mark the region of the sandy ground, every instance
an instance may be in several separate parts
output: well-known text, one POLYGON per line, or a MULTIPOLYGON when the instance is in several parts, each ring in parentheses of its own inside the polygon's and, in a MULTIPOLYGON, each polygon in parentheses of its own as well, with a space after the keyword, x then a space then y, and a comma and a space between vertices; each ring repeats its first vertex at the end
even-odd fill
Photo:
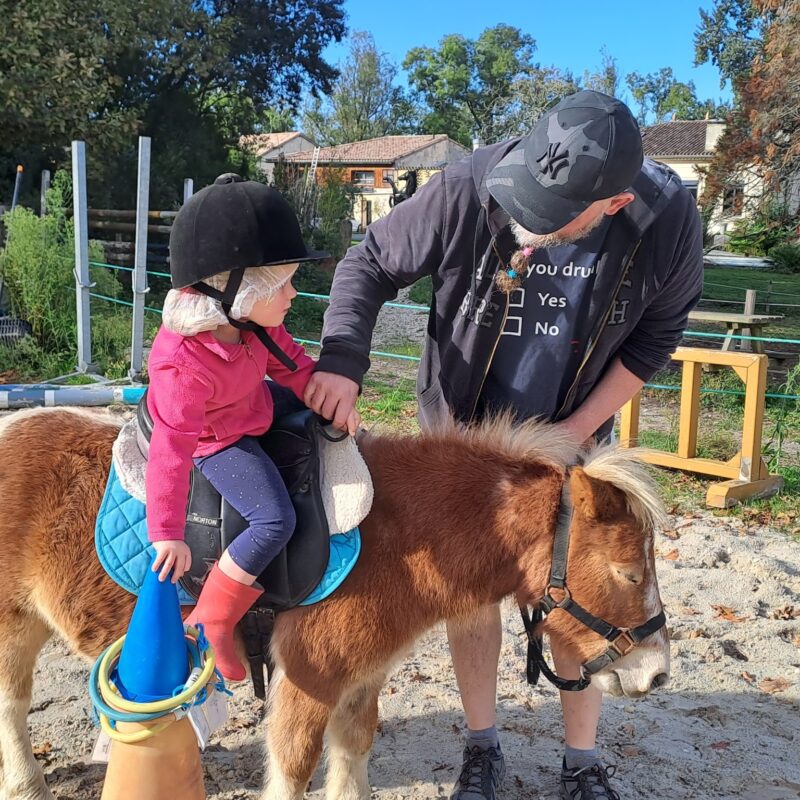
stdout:
MULTIPOLYGON (((658 536, 660 582, 672 633, 672 680, 669 686, 640 701, 608 699, 602 721, 599 740, 605 757, 618 765, 617 786, 623 798, 741 798, 771 800, 800 797, 800 572, 797 545, 780 532, 702 513, 672 519, 672 530, 658 536)), ((381 719, 370 764, 370 777, 376 800, 447 797, 454 779, 461 752, 462 717, 442 628, 429 632, 392 678, 381 696, 381 719)), ((73 800, 99 799, 104 767, 89 763, 95 737, 86 690, 87 666, 55 641, 46 647, 39 662, 29 724, 34 745, 55 797, 73 800)), ((499 724, 509 769, 501 798, 555 798, 562 743, 559 707, 555 691, 547 684, 529 690, 523 678, 524 649, 519 620, 511 606, 505 610, 499 689, 499 724)), ((263 706, 243 684, 230 703, 231 720, 213 739, 203 758, 209 799, 222 800, 257 800, 263 777, 263 706)), ((319 773, 308 796, 321 800, 319 773)))

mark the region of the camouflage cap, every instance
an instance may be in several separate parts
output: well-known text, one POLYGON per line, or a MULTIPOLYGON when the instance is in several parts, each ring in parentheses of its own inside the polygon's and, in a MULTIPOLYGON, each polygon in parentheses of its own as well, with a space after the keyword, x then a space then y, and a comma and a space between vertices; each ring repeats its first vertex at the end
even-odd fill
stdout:
POLYGON ((580 91, 565 98, 540 118, 531 132, 487 176, 487 188, 500 205, 524 228, 536 234, 552 233, 566 226, 595 201, 611 197, 629 188, 642 166, 643 152, 640 130, 628 107, 617 99, 595 91, 580 91))

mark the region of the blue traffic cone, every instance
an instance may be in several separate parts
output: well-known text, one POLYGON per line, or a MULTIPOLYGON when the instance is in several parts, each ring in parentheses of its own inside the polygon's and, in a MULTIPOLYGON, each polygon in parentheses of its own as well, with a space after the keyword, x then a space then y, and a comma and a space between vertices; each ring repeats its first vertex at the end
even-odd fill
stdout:
POLYGON ((132 702, 150 702, 171 697, 176 687, 182 686, 188 677, 190 669, 176 584, 167 579, 164 583, 158 580, 158 574, 149 568, 131 618, 118 664, 113 674, 112 679, 121 696, 132 702))

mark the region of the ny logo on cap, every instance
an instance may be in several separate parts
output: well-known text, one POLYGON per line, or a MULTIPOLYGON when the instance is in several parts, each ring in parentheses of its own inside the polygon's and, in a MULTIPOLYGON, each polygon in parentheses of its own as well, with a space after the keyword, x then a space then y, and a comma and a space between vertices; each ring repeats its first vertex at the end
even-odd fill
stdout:
POLYGON ((569 157, 569 152, 566 150, 559 152, 560 142, 550 142, 544 154, 537 159, 537 163, 541 165, 541 171, 553 179, 557 176, 559 170, 568 165, 569 157))

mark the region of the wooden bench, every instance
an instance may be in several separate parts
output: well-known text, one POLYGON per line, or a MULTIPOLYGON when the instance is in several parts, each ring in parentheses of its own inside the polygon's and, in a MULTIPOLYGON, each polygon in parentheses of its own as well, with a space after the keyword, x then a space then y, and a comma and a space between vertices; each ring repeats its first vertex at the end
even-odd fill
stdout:
POLYGON ((722 351, 743 350, 763 354, 765 342, 757 340, 737 339, 732 338, 737 335, 764 337, 764 329, 771 324, 783 320, 783 315, 746 314, 715 311, 702 311, 694 310, 689 313, 689 321, 716 323, 725 325, 727 334, 722 347, 722 351))

